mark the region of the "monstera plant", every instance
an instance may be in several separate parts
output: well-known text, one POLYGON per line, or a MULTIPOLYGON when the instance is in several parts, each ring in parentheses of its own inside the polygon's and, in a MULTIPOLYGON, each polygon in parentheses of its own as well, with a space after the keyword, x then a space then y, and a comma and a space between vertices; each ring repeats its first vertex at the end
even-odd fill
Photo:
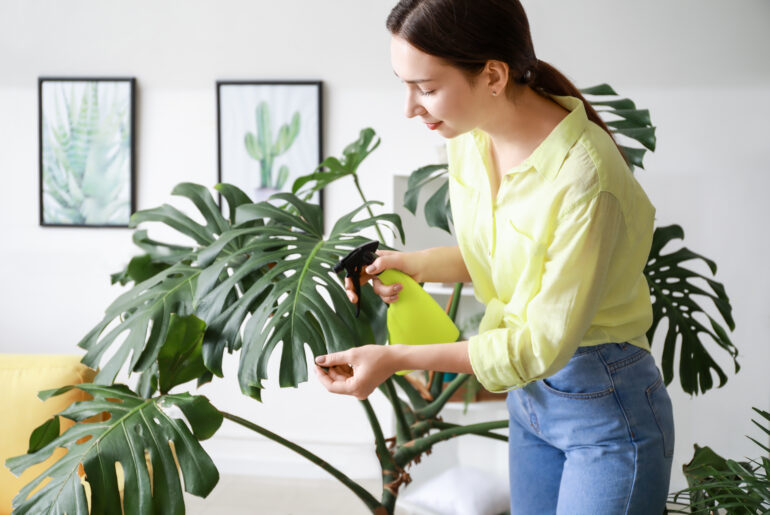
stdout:
MULTIPOLYGON (((40 393, 44 399, 78 387, 94 398, 76 403, 40 426, 31 436, 28 454, 7 460, 6 464, 15 474, 47 458, 57 446, 68 449, 67 454, 18 493, 14 501, 15 513, 86 513, 89 508, 96 513, 184 513, 182 490, 204 497, 216 486, 219 472, 198 442, 214 435, 225 418, 265 436, 312 461, 347 486, 374 513, 393 513, 400 486, 411 481, 406 469, 416 463, 438 443, 468 433, 506 442, 507 438, 493 430, 507 428, 507 419, 463 426, 444 422, 439 414, 449 399, 471 376, 460 373, 446 385, 444 373, 426 372, 424 378, 394 375, 378 387, 392 405, 397 434, 387 439, 368 399, 359 401, 372 428, 375 452, 382 471, 382 491, 379 499, 320 457, 257 424, 214 407, 204 396, 171 390, 194 381, 199 385, 223 376, 223 353, 239 353, 238 381, 241 393, 259 401, 267 378, 267 362, 280 347, 279 386, 294 386, 308 379, 306 350, 315 356, 355 346, 387 343, 386 308, 368 284, 362 288, 361 317, 357 317, 332 266, 351 250, 368 240, 359 233, 374 229, 384 247, 383 228, 404 240, 400 217, 391 213, 374 214, 381 202, 367 201, 359 184, 358 167, 380 143, 372 129, 364 129, 357 140, 294 183, 292 193, 277 193, 268 201, 255 203, 237 187, 223 183, 214 186, 228 204, 225 216, 206 187, 182 182, 171 192, 190 201, 198 211, 197 221, 170 204, 134 213, 130 224, 164 224, 190 239, 189 247, 152 240, 145 229, 134 231, 134 242, 145 252, 112 277, 113 282, 132 286, 108 307, 104 317, 78 344, 87 351, 82 362, 99 370, 93 382, 40 393), (307 201, 320 187, 350 177, 361 196, 362 204, 340 218, 324 238, 321 207, 307 201), (134 387, 113 383, 123 368, 138 376, 134 387), (59 416, 79 422, 59 436, 59 416), (82 483, 89 483, 90 498, 82 483)), ((688 339, 680 368, 683 375, 698 377, 704 392, 711 384, 704 378, 714 366, 699 341, 689 296, 702 293, 688 284, 694 273, 678 266, 694 253, 659 254, 664 244, 678 233, 670 228, 656 235, 648 273, 657 308, 653 331, 663 317, 668 317, 671 346, 679 335, 688 339)), ((614 130, 650 144, 649 116, 623 101, 603 102, 626 122, 614 130)), ((414 209, 419 188, 428 180, 443 180, 440 166, 414 171, 405 202, 414 209)), ((426 204, 428 222, 449 224, 445 185, 426 204)), ((728 301, 722 287, 712 282, 728 324, 732 328, 728 301)), ((456 285, 449 313, 455 318, 462 283, 456 285)), ((629 161, 640 165, 643 151, 628 150, 629 161)), ((729 344, 725 332, 712 320, 714 333, 729 344)), ((590 89, 593 94, 614 94, 608 86, 590 89)))

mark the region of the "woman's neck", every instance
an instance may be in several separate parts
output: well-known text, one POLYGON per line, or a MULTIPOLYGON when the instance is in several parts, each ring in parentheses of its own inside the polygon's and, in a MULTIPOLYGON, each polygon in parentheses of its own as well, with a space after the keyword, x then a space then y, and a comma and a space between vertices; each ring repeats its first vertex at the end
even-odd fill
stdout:
POLYGON ((524 161, 540 144, 569 112, 569 111, 554 101, 543 96, 524 86, 514 102, 504 97, 499 98, 499 105, 494 108, 486 122, 478 127, 490 135, 490 154, 499 179, 507 171, 524 161))

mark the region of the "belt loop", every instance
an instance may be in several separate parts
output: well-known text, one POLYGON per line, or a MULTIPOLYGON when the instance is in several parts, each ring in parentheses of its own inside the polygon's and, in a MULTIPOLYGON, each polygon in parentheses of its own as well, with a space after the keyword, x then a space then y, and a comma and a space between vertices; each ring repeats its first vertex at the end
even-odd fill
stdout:
POLYGON ((629 345, 628 342, 623 342, 618 344, 622 350, 625 350, 628 345, 629 345))

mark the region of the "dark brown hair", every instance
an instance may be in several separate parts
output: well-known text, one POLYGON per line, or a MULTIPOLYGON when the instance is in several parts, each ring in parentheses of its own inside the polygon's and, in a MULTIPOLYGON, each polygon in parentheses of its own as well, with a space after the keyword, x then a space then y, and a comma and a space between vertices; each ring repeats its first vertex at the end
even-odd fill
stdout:
POLYGON ((421 51, 440 58, 464 72, 472 85, 489 60, 500 60, 509 66, 509 80, 505 95, 511 96, 516 84, 527 85, 541 95, 572 96, 583 100, 587 117, 605 130, 614 139, 606 124, 573 84, 553 66, 536 58, 527 17, 519 0, 400 0, 388 16, 386 26, 391 33, 402 38, 421 51))

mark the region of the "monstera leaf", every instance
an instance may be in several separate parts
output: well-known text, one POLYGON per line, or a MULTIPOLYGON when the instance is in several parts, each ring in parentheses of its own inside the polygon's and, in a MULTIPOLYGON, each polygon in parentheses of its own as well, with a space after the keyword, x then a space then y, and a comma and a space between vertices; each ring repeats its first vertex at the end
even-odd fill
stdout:
MULTIPOLYGON (((242 350, 239 377, 243 391, 260 399, 261 380, 266 378, 267 361, 278 342, 282 344, 280 386, 294 386, 307 378, 304 346, 308 345, 315 355, 383 340, 373 332, 382 325, 383 313, 366 309, 358 320, 354 317, 340 280, 331 270, 332 266, 351 249, 367 240, 355 234, 379 223, 385 223, 396 228, 403 240, 403 230, 398 216, 390 214, 352 220, 368 203, 340 218, 327 241, 323 237, 321 208, 287 193, 277 194, 268 201, 255 204, 246 201, 247 197, 234 187, 218 184, 218 189, 237 206, 230 212, 237 225, 223 218, 213 199, 203 186, 184 183, 174 188, 174 193, 191 199, 207 222, 204 226, 169 205, 136 213, 131 222, 163 222, 195 241, 197 246, 163 249, 162 245, 148 246, 149 265, 166 266, 119 297, 109 306, 103 319, 79 344, 88 351, 82 362, 99 370, 94 382, 110 384, 126 362, 131 372, 141 372, 140 391, 147 396, 163 383, 163 374, 157 370, 162 347, 175 338, 171 329, 172 318, 196 315, 205 329, 200 350, 206 370, 221 377, 224 351, 242 350), (118 347, 105 364, 99 367, 103 355, 113 344, 118 347), (183 259, 170 265, 164 261, 172 251, 183 259)), ((204 373, 199 376, 199 384, 211 378, 204 373)), ((191 378, 189 369, 177 377, 191 378)), ((148 239, 143 235, 140 241, 147 245, 148 239)))
POLYGON ((679 372, 682 389, 688 393, 705 392, 713 387, 712 370, 718 375, 721 388, 727 380, 726 375, 705 349, 700 337, 702 333, 727 351, 733 359, 736 373, 741 369, 736 359, 738 353, 723 327, 696 303, 697 295, 711 300, 730 330, 734 330, 735 325, 731 313, 732 309, 722 284, 682 266, 684 262, 698 258, 706 263, 714 275, 717 269, 716 264, 711 260, 684 248, 668 254, 662 254, 662 249, 673 239, 683 239, 684 233, 679 225, 656 228, 648 263, 644 271, 647 277, 653 299, 653 323, 646 335, 651 343, 661 321, 665 319, 668 324, 662 357, 663 379, 667 385, 673 380, 673 364, 677 341, 681 342, 679 372), (696 315, 701 315, 709 321, 710 328, 697 319, 696 315), (698 286, 693 280, 706 283, 712 292, 698 286))
MULTIPOLYGON (((644 148, 638 148, 619 145, 629 164, 632 171, 636 167, 643 168, 643 157, 647 150, 654 151, 656 147, 655 127, 651 123, 649 109, 638 109, 633 101, 627 98, 607 100, 602 99, 594 100, 586 98, 600 116, 613 115, 618 118, 604 121, 612 132, 634 140, 642 144, 644 148)), ((602 84, 580 90, 583 95, 604 97, 618 95, 610 85, 602 84)))
MULTIPOLYGON (((104 318, 77 344, 88 351, 83 359, 84 364, 97 368, 104 353, 123 333, 128 333, 107 363, 99 369, 95 382, 103 384, 112 383, 124 363, 129 361, 129 371, 142 372, 154 363, 166 339, 172 314, 187 316, 194 313, 193 295, 201 269, 193 263, 199 249, 215 242, 222 233, 231 229, 231 223, 224 218, 213 198, 204 186, 183 182, 173 189, 172 194, 186 197, 197 207, 206 224, 202 225, 169 204, 135 213, 130 220, 132 226, 145 222, 162 222, 194 241, 198 248, 164 244, 148 238, 145 231, 137 231, 133 240, 148 253, 133 260, 124 272, 113 275, 113 280, 124 282, 131 280, 137 281, 134 287, 120 296, 107 308, 104 318), (120 322, 104 334, 105 329, 116 320, 120 322)), ((245 194, 231 186, 221 185, 220 191, 235 204, 243 203, 245 194)), ((227 250, 232 251, 239 242, 235 240, 227 250)))
POLYGON ((244 393, 259 399, 269 357, 278 344, 282 344, 279 382, 281 387, 294 386, 307 379, 305 344, 316 355, 342 350, 357 345, 375 342, 375 337, 365 318, 357 320, 339 279, 331 269, 341 257, 367 240, 354 234, 383 221, 395 226, 403 240, 403 229, 398 215, 386 214, 354 221, 354 217, 371 203, 367 203, 338 219, 327 241, 323 238, 321 207, 287 193, 277 193, 270 198, 274 201, 283 200, 292 205, 293 210, 284 210, 268 202, 240 205, 236 213, 237 226, 198 254, 198 264, 203 270, 198 281, 193 302, 197 307, 197 315, 209 324, 203 341, 205 361, 210 370, 218 369, 226 343, 235 340, 242 329, 243 346, 240 353, 239 380, 244 393), (231 303, 226 305, 240 279, 253 270, 267 268, 266 272, 231 303), (233 239, 246 237, 248 242, 232 252, 226 250, 233 239), (217 281, 225 269, 231 269, 231 275, 224 281, 217 281), (254 221, 268 221, 273 225, 252 225, 254 221))
POLYGON ((404 207, 412 213, 416 214, 419 193, 426 185, 434 181, 439 181, 440 185, 436 191, 427 200, 424 207, 424 213, 427 224, 432 227, 438 227, 451 234, 449 226, 453 222, 451 212, 448 191, 448 181, 446 176, 448 172, 447 165, 437 164, 435 165, 428 165, 416 170, 409 176, 403 202, 404 207))
MULTIPOLYGON (((44 400, 76 388, 93 395, 92 400, 73 403, 58 415, 78 422, 60 436, 55 432, 48 431, 44 441, 38 441, 28 454, 7 460, 6 465, 17 475, 29 467, 45 460, 60 446, 68 450, 64 456, 20 491, 13 501, 14 514, 22 515, 27 513, 88 514, 85 491, 78 472, 82 464, 91 492, 91 513, 122 513, 115 465, 120 464, 124 477, 123 512, 129 514, 184 514, 184 503, 180 480, 180 470, 186 492, 203 497, 207 496, 218 482, 219 474, 212 461, 198 442, 212 436, 220 426, 223 416, 203 397, 186 394, 168 395, 147 399, 138 396, 124 385, 105 386, 93 384, 81 384, 42 392, 38 396, 44 400), (105 412, 110 415, 107 421, 89 422, 85 420, 105 412), (33 495, 29 495, 48 477, 52 479, 33 495)), ((51 427, 50 421, 41 426, 51 427)))
POLYGON ((380 138, 375 139, 375 133, 373 129, 367 128, 361 131, 358 139, 344 148, 342 159, 331 157, 326 159, 316 168, 316 172, 296 179, 292 187, 292 193, 297 194, 307 183, 312 185, 300 194, 306 200, 315 192, 323 188, 332 182, 349 175, 355 176, 359 166, 366 157, 380 145, 380 138))

